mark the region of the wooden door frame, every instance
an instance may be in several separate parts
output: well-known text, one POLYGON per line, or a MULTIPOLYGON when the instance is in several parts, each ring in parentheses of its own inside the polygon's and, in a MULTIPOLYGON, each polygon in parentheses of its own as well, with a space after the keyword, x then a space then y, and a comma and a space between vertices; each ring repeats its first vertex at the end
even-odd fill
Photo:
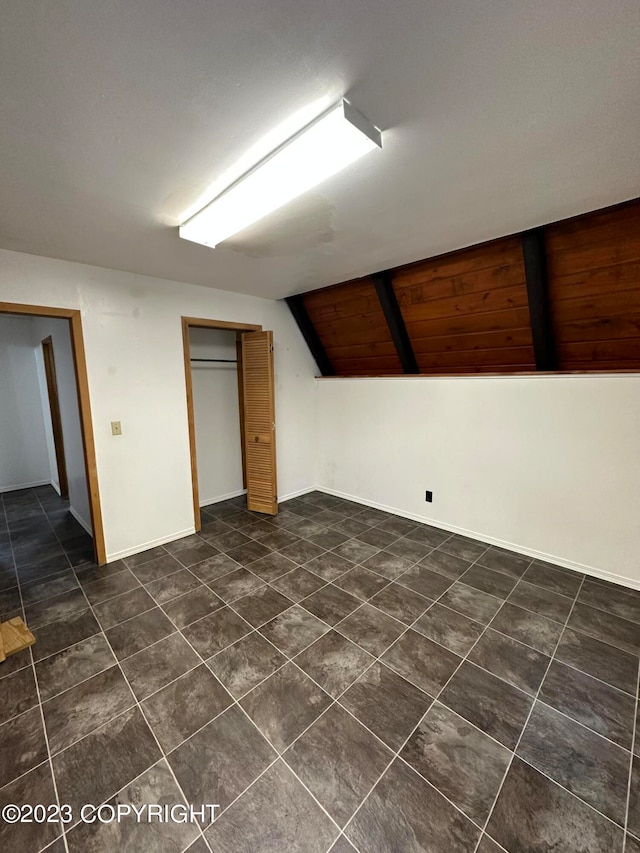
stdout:
POLYGON ((48 398, 51 420, 60 495, 64 498, 68 498, 68 484, 62 426, 54 351, 52 338, 50 335, 41 341, 48 398))
POLYGON ((80 310, 21 304, 17 303, 0 302, 0 314, 18 315, 68 320, 72 348, 83 445, 83 451, 96 562, 101 566, 107 562, 104 532, 101 509, 94 437, 92 421, 86 360, 80 310))
MULTIPOLYGON (((186 396, 189 436, 192 485, 192 493, 194 517, 194 526, 196 531, 201 530, 201 517, 199 501, 195 424, 189 331, 190 328, 201 328, 236 331, 238 340, 242 332, 262 331, 262 325, 224 321, 212 319, 188 317, 181 317, 182 329, 186 396)), ((245 456, 244 439, 242 432, 244 425, 241 407, 240 418, 242 455, 243 461, 243 485, 246 485, 246 474, 244 462, 245 456)), ((238 363, 238 383, 240 407, 243 406, 242 382, 240 366, 238 363)))

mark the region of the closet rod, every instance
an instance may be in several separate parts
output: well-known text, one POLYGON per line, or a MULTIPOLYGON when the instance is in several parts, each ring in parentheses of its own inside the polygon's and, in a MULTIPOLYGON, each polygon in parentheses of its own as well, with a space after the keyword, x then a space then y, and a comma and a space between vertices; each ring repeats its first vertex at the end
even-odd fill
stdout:
POLYGON ((232 363, 237 364, 237 360, 225 359, 217 359, 195 358, 189 359, 193 362, 215 362, 232 363))

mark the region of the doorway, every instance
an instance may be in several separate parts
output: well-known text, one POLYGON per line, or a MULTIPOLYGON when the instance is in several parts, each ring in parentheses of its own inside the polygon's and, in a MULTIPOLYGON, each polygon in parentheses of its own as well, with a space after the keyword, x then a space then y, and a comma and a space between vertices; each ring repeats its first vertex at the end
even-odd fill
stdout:
MULTIPOLYGON (((106 552, 97 474, 97 469, 83 337, 81 315, 79 310, 0 302, 0 314, 19 317, 44 318, 66 323, 68 372, 70 372, 74 409, 77 405, 77 415, 78 469, 86 485, 86 501, 96 562, 100 565, 106 564, 106 552)), ((59 487, 69 492, 68 457, 64 452, 62 421, 61 389, 58 382, 60 366, 56 375, 53 353, 55 334, 47 344, 47 338, 52 337, 48 333, 45 338, 41 338, 47 390, 50 401, 59 487), (60 421, 57 426, 58 440, 55 436, 54 414, 51 389, 53 387, 53 399, 57 401, 57 410, 60 421), (62 461, 58 455, 59 447, 63 455, 62 461), (49 368, 53 367, 53 373, 46 367, 49 358, 49 368), (54 388, 50 383, 50 378, 56 382, 54 388)))
POLYGON ((272 333, 255 324, 240 324, 200 318, 182 317, 185 377, 190 445, 194 517, 195 530, 201 530, 200 504, 210 502, 211 480, 217 478, 217 501, 246 491, 248 510, 272 515, 277 513, 273 347, 272 333), (226 479, 235 465, 237 486, 242 483, 241 491, 224 493, 234 481, 226 479), (208 377, 208 383, 196 370, 216 370, 218 375, 208 377), (230 372, 235 373, 236 399, 231 399, 230 372), (203 330, 213 330, 221 332, 207 343, 203 330), (217 423, 227 423, 226 435, 222 435, 216 428, 217 423), (225 412, 216 412, 216 404, 225 406, 225 412), (201 450, 201 465, 198 464, 198 438, 201 450), (209 409, 209 418, 205 423, 205 409, 209 409), (234 418, 237 429, 229 425, 234 418), (199 397, 196 412, 196 393, 199 397))

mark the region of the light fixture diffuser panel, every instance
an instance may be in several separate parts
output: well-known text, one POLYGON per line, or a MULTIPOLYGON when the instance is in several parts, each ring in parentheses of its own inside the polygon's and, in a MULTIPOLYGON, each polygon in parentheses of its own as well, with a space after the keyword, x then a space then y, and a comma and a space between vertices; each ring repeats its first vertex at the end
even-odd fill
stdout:
POLYGON ((346 101, 341 101, 290 139, 216 198, 179 228, 180 237, 212 247, 264 217, 338 172, 373 149, 382 146, 381 133, 346 101))

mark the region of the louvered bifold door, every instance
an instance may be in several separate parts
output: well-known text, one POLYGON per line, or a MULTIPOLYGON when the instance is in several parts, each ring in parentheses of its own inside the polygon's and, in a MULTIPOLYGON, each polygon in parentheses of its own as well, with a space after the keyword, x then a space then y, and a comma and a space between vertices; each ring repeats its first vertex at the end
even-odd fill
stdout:
POLYGON ((273 350, 273 336, 271 331, 242 333, 242 371, 245 429, 247 505, 249 510, 275 515, 277 511, 277 498, 273 350))

